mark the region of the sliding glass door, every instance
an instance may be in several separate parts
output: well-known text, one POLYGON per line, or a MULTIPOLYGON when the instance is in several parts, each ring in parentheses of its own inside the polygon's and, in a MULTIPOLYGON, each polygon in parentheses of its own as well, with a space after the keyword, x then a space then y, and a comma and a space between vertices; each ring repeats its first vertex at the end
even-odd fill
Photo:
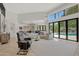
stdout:
POLYGON ((54 25, 54 37, 57 37, 58 39, 58 22, 55 22, 54 25))
POLYGON ((66 22, 65 21, 61 21, 60 24, 60 38, 66 39, 66 22))
POLYGON ((71 19, 73 20, 68 20, 68 40, 72 40, 77 41, 77 24, 76 19, 71 19))
POLYGON ((60 38, 67 40, 77 41, 78 43, 79 39, 79 28, 78 30, 79 24, 78 25, 79 21, 76 17, 75 19, 72 19, 60 21, 51 23, 50 24, 49 28, 50 26, 50 33, 53 33, 53 37, 58 38, 59 38, 62 39, 60 38))
POLYGON ((78 25, 78 32, 77 35, 78 33, 77 42, 79 42, 79 17, 78 19, 78 23, 77 21, 78 25))

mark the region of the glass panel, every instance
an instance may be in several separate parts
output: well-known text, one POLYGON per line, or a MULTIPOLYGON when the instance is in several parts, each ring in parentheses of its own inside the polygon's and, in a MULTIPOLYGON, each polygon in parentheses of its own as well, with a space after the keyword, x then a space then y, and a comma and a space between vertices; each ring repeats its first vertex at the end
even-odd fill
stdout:
POLYGON ((37 30, 39 30, 39 26, 37 24, 37 30))
POLYGON ((44 25, 42 25, 42 31, 44 31, 44 25))
POLYGON ((46 25, 43 25, 43 30, 46 31, 46 25))
POLYGON ((64 21, 60 22, 60 38, 66 39, 66 23, 67 22, 64 21))
POLYGON ((59 17, 61 17, 65 15, 64 10, 59 12, 59 17))
POLYGON ((76 28, 76 19, 72 20, 69 20, 68 23, 68 39, 71 40, 75 40, 76 42, 76 35, 77 37, 76 28))
POLYGON ((73 14, 78 12, 78 5, 76 5, 74 6, 69 8, 65 10, 66 15, 68 15, 73 14))
POLYGON ((59 20, 57 19, 59 18, 65 15, 65 14, 64 10, 61 11, 53 14, 49 14, 48 17, 48 21, 50 22, 59 20))
POLYGON ((54 21, 55 17, 55 15, 54 14, 50 14, 49 16, 48 14, 48 21, 50 22, 54 21))
POLYGON ((58 37, 58 22, 57 22, 55 23, 54 24, 54 37, 58 37))
POLYGON ((46 32, 46 24, 44 28, 45 30, 46 32))
POLYGON ((39 24, 39 29, 41 32, 41 26, 39 24))
POLYGON ((56 19, 60 18, 59 17, 59 13, 54 14, 56 15, 56 19))
POLYGON ((64 10, 63 11, 57 12, 55 15, 55 19, 59 20, 57 19, 65 15, 64 10))
POLYGON ((50 33, 54 32, 53 31, 53 23, 50 23, 50 33))

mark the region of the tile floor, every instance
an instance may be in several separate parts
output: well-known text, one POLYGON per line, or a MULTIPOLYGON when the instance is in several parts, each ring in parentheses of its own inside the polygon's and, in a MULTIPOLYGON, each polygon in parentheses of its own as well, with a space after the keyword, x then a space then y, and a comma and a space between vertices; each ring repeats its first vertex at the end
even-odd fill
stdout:
MULTIPOLYGON (((74 42, 70 41, 57 39, 47 40, 42 40, 42 39, 38 41, 34 41, 33 40, 32 45, 28 53, 28 56, 68 56, 79 55, 79 43, 74 42)), ((18 42, 14 39, 11 39, 9 42, 9 43, 2 45, 0 45, 0 56, 15 56, 18 54, 16 54, 18 50, 19 50, 16 42, 18 42)))

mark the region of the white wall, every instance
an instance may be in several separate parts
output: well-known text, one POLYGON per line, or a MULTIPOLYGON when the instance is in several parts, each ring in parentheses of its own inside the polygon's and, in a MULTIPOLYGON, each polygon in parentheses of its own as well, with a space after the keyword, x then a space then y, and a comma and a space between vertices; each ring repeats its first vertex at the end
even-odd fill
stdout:
POLYGON ((6 15, 5 19, 6 23, 6 32, 10 32, 11 39, 12 38, 16 38, 16 33, 18 30, 18 25, 17 18, 17 14, 11 12, 6 10, 6 15))

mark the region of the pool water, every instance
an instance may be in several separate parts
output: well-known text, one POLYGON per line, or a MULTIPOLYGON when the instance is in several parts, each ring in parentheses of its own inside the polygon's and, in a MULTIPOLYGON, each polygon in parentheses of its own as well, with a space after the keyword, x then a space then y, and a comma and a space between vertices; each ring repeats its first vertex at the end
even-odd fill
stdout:
MULTIPOLYGON (((76 36, 76 34, 68 34, 68 36, 76 36)), ((66 34, 59 34, 61 35, 65 35, 66 37, 66 34)))

